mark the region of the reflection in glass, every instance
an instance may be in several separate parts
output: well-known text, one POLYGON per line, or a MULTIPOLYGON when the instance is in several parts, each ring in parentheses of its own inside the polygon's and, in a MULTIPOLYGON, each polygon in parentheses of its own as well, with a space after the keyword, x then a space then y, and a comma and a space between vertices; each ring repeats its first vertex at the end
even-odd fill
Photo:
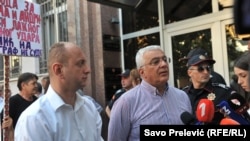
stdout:
POLYGON ((67 18, 67 13, 68 12, 64 11, 60 13, 58 13, 58 22, 59 28, 58 26, 59 36, 59 40, 62 41, 68 41, 68 33, 67 35, 68 31, 67 18))
POLYGON ((195 17, 207 14, 212 13, 212 0, 164 0, 164 12, 165 24, 167 24, 195 17))
POLYGON ((139 49, 149 45, 160 45, 160 42, 159 33, 155 33, 153 34, 141 36, 138 37, 125 40, 124 41, 124 52, 125 68, 134 68, 136 66, 135 61, 135 57, 136 53, 139 49))
POLYGON ((68 41, 68 37, 67 12, 67 0, 60 0, 52 1, 54 2, 41 0, 37 2, 42 5, 41 6, 41 15, 43 23, 42 33, 43 37, 43 52, 39 59, 40 71, 41 74, 47 72, 47 64, 48 52, 50 47, 56 40, 63 41, 68 41), (56 31, 58 31, 58 34, 56 34, 56 31))
POLYGON ((136 9, 123 9, 122 13, 123 23, 123 30, 124 34, 125 34, 150 28, 159 26, 159 21, 157 1, 155 0, 143 0, 140 4, 136 9))
POLYGON ((12 56, 11 59, 11 77, 18 77, 20 73, 20 66, 21 68, 20 63, 20 58, 17 56, 12 56))
POLYGON ((234 73, 233 70, 234 60, 238 57, 244 52, 248 50, 248 41, 246 41, 242 40, 241 36, 240 36, 235 33, 235 29, 234 24, 230 24, 225 26, 226 36, 227 51, 228 55, 226 56, 228 56, 229 78, 233 78, 232 77, 234 73))
POLYGON ((207 51, 209 56, 212 57, 212 52, 211 37, 211 33, 210 29, 205 29, 207 30, 196 31, 196 32, 184 34, 172 37, 173 57, 174 77, 174 85, 178 87, 178 88, 182 88, 189 84, 189 78, 187 74, 187 72, 186 61, 180 61, 178 60, 186 56, 187 56, 188 52, 193 49, 199 47, 200 47, 206 50, 207 51))

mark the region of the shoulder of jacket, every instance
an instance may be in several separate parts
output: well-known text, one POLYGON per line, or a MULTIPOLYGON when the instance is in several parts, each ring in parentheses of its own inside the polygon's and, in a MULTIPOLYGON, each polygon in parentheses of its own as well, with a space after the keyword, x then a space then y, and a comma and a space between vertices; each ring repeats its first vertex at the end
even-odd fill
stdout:
POLYGON ((115 94, 115 95, 121 93, 125 92, 125 90, 124 89, 120 89, 116 91, 115 94))
POLYGON ((189 85, 184 87, 183 86, 182 90, 185 91, 189 89, 191 87, 189 85))
POLYGON ((212 86, 219 87, 224 89, 228 89, 230 88, 226 85, 221 83, 212 83, 212 86))
POLYGON ((120 89, 116 91, 116 92, 112 97, 113 100, 117 98, 115 97, 118 97, 122 95, 122 94, 126 92, 124 89, 120 89))

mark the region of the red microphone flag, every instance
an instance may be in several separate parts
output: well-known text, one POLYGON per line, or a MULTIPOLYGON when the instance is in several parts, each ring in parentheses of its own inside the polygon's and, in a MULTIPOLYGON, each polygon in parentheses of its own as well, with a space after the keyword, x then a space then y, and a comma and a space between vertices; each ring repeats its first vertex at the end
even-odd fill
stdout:
POLYGON ((196 112, 196 116, 198 120, 198 121, 206 123, 211 122, 214 116, 215 109, 214 106, 213 101, 206 99, 201 99, 198 104, 197 107, 196 112))

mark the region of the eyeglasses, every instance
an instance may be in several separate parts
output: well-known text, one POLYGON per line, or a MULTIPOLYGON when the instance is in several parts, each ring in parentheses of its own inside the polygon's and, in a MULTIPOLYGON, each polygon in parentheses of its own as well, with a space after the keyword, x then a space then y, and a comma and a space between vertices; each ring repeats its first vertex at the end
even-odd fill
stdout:
POLYGON ((163 57, 153 58, 149 63, 142 66, 141 67, 145 66, 146 65, 156 66, 160 64, 162 60, 163 61, 166 63, 168 62, 168 58, 165 56, 163 57))
POLYGON ((211 66, 198 66, 198 68, 196 69, 188 69, 191 70, 197 70, 198 72, 202 72, 206 69, 209 73, 211 70, 211 66))

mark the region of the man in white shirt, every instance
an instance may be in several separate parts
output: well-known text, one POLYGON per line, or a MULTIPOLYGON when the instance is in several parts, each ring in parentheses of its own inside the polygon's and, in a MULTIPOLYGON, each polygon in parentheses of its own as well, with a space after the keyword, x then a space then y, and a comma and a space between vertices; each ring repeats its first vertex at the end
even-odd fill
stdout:
POLYGON ((73 43, 67 42, 61 42, 53 44, 49 51, 48 64, 48 69, 50 80, 50 85, 45 95, 39 98, 22 113, 17 123, 15 130, 15 141, 64 141, 103 141, 101 134, 102 124, 102 120, 100 115, 92 101, 87 98, 77 94, 77 90, 84 87, 86 85, 86 81, 90 72, 90 68, 87 64, 86 56, 79 46, 73 43))

